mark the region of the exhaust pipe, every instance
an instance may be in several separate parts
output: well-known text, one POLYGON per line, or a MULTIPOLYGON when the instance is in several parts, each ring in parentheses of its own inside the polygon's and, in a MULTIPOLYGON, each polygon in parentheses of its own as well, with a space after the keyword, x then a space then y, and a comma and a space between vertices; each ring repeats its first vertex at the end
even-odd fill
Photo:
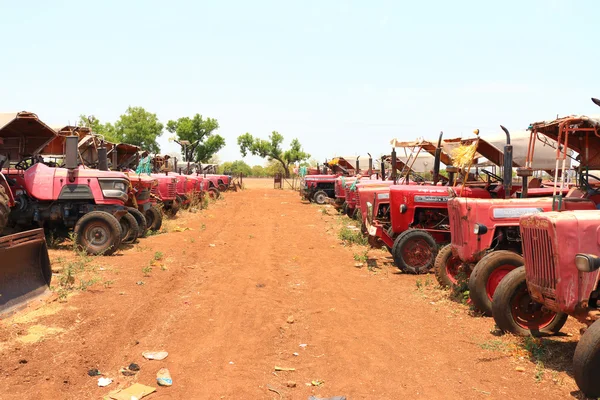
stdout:
POLYGON ((78 146, 79 136, 65 136, 65 166, 68 170, 68 176, 69 182, 75 182, 74 173, 75 170, 78 166, 78 146))
POLYGON ((391 170, 391 180, 393 180, 394 184, 396 184, 397 178, 397 173, 396 169, 397 157, 396 153, 395 148, 392 149, 391 158, 391 165, 392 163, 391 170))
MULTIPOLYGON (((501 129, 505 132, 507 139, 506 144, 504 147, 503 177, 503 185, 505 192, 505 197, 507 200, 510 196, 510 193, 512 189, 512 177, 513 155, 513 148, 510 142, 510 133, 504 126, 500 125, 501 129)), ((526 188, 526 185, 523 187, 526 188)))
POLYGON ((433 174, 433 182, 434 186, 438 184, 439 178, 440 165, 441 153, 442 149, 441 148, 441 144, 443 135, 443 131, 441 131, 439 137, 437 147, 435 153, 434 163, 433 174))
POLYGON ((384 180, 385 180, 386 176, 385 175, 385 164, 383 160, 381 162, 381 168, 380 166, 381 172, 381 179, 384 180))
POLYGON ((355 164, 355 175, 359 174, 360 168, 360 162, 359 160, 360 156, 357 156, 355 164))
POLYGON ((105 147, 103 142, 101 142, 100 146, 97 151, 98 153, 98 169, 102 171, 109 171, 108 164, 107 148, 105 147))
POLYGON ((372 174, 373 164, 372 155, 371 157, 370 153, 367 153, 369 157, 368 171, 368 175, 371 176, 372 174))

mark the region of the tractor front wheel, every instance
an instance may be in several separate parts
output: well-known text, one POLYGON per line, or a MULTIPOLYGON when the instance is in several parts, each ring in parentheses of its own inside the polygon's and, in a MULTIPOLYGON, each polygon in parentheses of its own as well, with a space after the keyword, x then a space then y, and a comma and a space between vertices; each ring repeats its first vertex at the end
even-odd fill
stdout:
POLYGON ((313 198, 314 202, 320 205, 323 205, 327 203, 328 196, 326 192, 322 191, 318 191, 314 194, 313 198))
POLYGON ((227 190, 227 186, 223 184, 219 184, 218 187, 219 191, 221 192, 225 192, 227 190))
POLYGON ((214 200, 218 199, 220 196, 220 191, 215 187, 211 187, 208 189, 209 195, 209 197, 214 200))
POLYGON ((74 228, 74 232, 76 236, 76 245, 80 247, 91 255, 112 255, 120 247, 122 234, 119 222, 112 214, 101 211, 94 211, 86 214, 80 218, 74 228))
POLYGON ((539 336, 558 333, 567 320, 567 314, 559 313, 546 309, 543 305, 536 302, 531 298, 527 288, 525 267, 521 266, 508 273, 496 288, 492 303, 492 313, 496 324, 502 331, 521 336, 539 336))
POLYGON ((161 229, 163 219, 162 212, 158 208, 153 206, 146 211, 145 216, 147 221, 148 229, 153 231, 157 231, 161 229))
POLYGON ((461 271, 462 262, 460 258, 452 254, 452 245, 448 244, 440 249, 434 263, 434 270, 436 278, 440 286, 444 287, 453 288, 459 285, 459 274, 461 271))
POLYGON ((121 227, 122 235, 122 244, 132 244, 137 240, 140 230, 139 226, 135 218, 132 214, 128 212, 128 213, 121 217, 119 221, 121 227))
POLYGON ((580 389, 588 398, 600 398, 600 381, 598 378, 598 371, 600 371, 600 324, 597 320, 588 328, 582 336, 576 348, 573 360, 574 377, 577 384, 580 389))
POLYGON ((420 274, 428 273, 432 267, 438 251, 436 241, 428 232, 418 229, 410 229, 400 234, 396 239, 392 248, 392 255, 396 266, 405 273, 420 274))
POLYGON ((507 274, 524 264, 523 256, 508 250, 498 250, 487 254, 477 263, 469 279, 469 295, 473 305, 485 315, 492 316, 492 300, 497 287, 507 274))

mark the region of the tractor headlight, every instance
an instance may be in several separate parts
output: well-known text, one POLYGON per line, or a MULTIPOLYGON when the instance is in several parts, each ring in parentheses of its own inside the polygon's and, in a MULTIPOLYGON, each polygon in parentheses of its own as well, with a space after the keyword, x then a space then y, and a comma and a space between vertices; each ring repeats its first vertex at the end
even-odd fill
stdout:
POLYGON ((577 254, 575 257, 575 263, 578 270, 582 272, 592 272, 600 268, 600 258, 594 255, 590 254, 577 254))
POLYGON ((99 179, 99 183, 104 197, 109 198, 122 199, 120 200, 126 201, 128 197, 127 192, 128 186, 128 182, 124 180, 118 179, 99 179))
POLYGON ((476 223, 474 226, 473 233, 476 235, 483 235, 487 233, 488 229, 485 225, 476 223))
POLYGON ((402 214, 406 213, 407 209, 407 205, 405 204, 401 204, 399 210, 401 214, 402 214))

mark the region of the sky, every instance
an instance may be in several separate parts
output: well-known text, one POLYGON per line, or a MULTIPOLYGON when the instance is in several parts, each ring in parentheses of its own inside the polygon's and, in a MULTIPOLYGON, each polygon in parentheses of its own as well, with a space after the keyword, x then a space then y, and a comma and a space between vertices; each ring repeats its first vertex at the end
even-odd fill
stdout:
MULTIPOLYGON (((163 121, 199 114, 217 119, 227 146, 217 154, 222 162, 242 159, 235 138, 247 132, 265 139, 275 129, 286 138, 285 146, 295 137, 319 163, 336 155, 379 155, 390 152, 389 140, 435 139, 441 130, 446 137, 468 136, 476 127, 484 134, 498 132, 500 123, 513 130, 525 129, 530 123, 569 114, 600 114, 590 97, 600 97, 600 63, 595 18, 600 12, 598 0, 412 1, 339 1, 335 0, 273 1, 153 1, 69 1, 37 0, 22 2, 0 0, 2 49, 0 67, 0 112, 30 110, 51 125, 74 123, 80 114, 94 115, 104 122, 114 122, 130 106, 142 106, 163 121)), ((166 131, 159 141, 164 153, 178 151, 166 131)), ((251 165, 264 163, 259 157, 244 158, 251 165)))

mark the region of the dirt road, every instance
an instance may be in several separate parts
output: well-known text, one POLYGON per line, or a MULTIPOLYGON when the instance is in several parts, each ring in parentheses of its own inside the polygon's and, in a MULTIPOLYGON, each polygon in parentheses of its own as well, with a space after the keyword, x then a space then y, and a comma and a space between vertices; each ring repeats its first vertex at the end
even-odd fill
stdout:
MULTIPOLYGON (((580 398, 572 379, 561 367, 535 364, 521 347, 513 347, 514 339, 491 336, 492 319, 470 317, 467 307, 447 300, 444 292, 433 289, 434 278, 403 275, 387 263, 384 251, 370 250, 374 268, 355 267, 354 255, 359 250, 342 246, 336 234, 342 217, 325 214, 320 207, 301 203, 296 192, 256 188, 228 194, 209 209, 196 214, 186 213, 167 223, 171 232, 143 239, 140 243, 114 257, 98 258, 87 263, 97 282, 63 302, 55 301, 31 313, 4 320, 1 332, 0 399, 99 399, 113 389, 138 382, 155 387, 156 372, 163 366, 170 370, 174 382, 171 388, 159 388, 148 399, 305 399, 312 394, 324 397, 344 394, 350 399, 555 399, 580 398), (97 379, 86 375, 94 367, 115 380, 108 388, 97 388, 97 379), (169 356, 163 361, 145 361, 140 354, 145 350, 168 350, 169 356), (117 371, 132 362, 139 364, 142 370, 134 377, 124 377, 117 371), (274 367, 295 368, 291 371, 275 372, 274 367), (291 380, 297 387, 285 386, 291 380)), ((575 334, 543 345, 569 359, 579 335, 575 334)), ((70 251, 52 251, 54 265, 66 265, 73 256, 70 251)))

